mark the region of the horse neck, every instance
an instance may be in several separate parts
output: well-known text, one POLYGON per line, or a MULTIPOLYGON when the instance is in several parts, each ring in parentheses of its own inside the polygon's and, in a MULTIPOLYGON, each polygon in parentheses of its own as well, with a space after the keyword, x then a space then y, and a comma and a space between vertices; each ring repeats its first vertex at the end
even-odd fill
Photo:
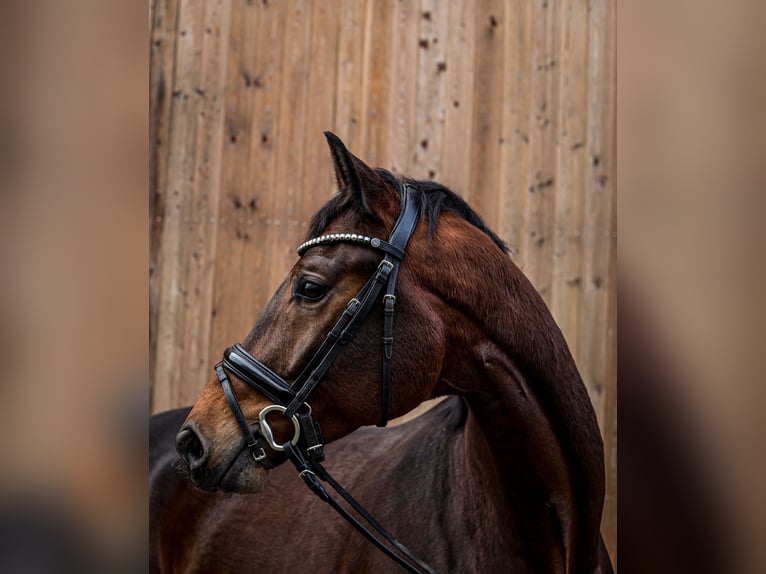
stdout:
POLYGON ((471 475, 466 482, 476 488, 472 500, 486 499, 482 507, 486 523, 500 525, 505 539, 502 543, 518 561, 517 570, 523 572, 581 572, 577 565, 577 502, 574 496, 572 472, 567 462, 565 450, 557 437, 550 420, 520 374, 511 372, 512 366, 505 364, 492 346, 483 348, 486 364, 482 382, 484 390, 462 392, 469 409, 462 443, 467 471, 471 475))
POLYGON ((564 338, 542 299, 515 265, 493 245, 483 246, 484 254, 472 257, 472 262, 452 256, 452 278, 460 284, 445 286, 444 273, 434 277, 432 287, 446 304, 443 314, 448 339, 442 381, 448 388, 443 390, 463 395, 472 411, 466 424, 465 447, 469 465, 478 475, 488 469, 496 504, 522 524, 519 534, 525 536, 533 554, 538 550, 543 558, 559 560, 544 547, 555 542, 562 548, 560 572, 597 572, 599 557, 599 529, 604 489, 603 448, 593 408, 564 338), (491 285, 480 282, 483 277, 495 278, 491 285))

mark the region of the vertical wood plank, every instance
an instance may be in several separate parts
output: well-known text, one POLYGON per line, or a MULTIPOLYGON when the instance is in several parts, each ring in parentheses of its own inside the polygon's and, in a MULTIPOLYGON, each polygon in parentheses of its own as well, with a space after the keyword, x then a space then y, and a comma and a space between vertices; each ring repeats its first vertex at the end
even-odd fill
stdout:
POLYGON ((152 158, 150 188, 152 199, 150 203, 150 215, 162 215, 162 204, 161 197, 165 192, 167 177, 167 165, 168 143, 170 128, 170 114, 171 94, 173 90, 173 80, 176 34, 177 0, 153 0, 152 5, 152 18, 150 66, 150 150, 152 158))
POLYGON ((157 409, 193 402, 199 387, 183 383, 188 380, 204 380, 208 371, 208 352, 209 322, 212 297, 218 188, 216 184, 220 171, 220 150, 222 135, 222 91, 226 67, 220 64, 226 59, 230 3, 225 0, 218 0, 199 8, 193 3, 182 2, 179 7, 178 34, 170 136, 167 180, 170 192, 165 213, 161 256, 166 264, 160 283, 159 304, 165 312, 157 321, 157 340, 164 350, 156 356, 155 380, 163 391, 154 396, 157 409))
POLYGON ((467 200, 479 213, 491 228, 496 229, 499 223, 499 215, 496 207, 500 197, 500 174, 497 167, 500 163, 501 118, 503 113, 503 71, 505 64, 504 38, 506 33, 505 11, 503 3, 498 0, 477 0, 475 28, 476 38, 474 100, 472 166, 471 184, 467 194, 467 200))
POLYGON ((392 33, 390 47, 392 73, 390 79, 388 94, 388 114, 386 120, 388 135, 386 160, 381 166, 390 169, 395 173, 404 174, 411 173, 415 155, 415 112, 417 92, 417 80, 413 72, 417 70, 418 52, 418 40, 419 0, 396 0, 390 4, 392 13, 392 33))
MULTIPOLYGON (((269 281, 273 252, 268 247, 275 229, 272 225, 277 198, 284 190, 277 178, 277 167, 278 119, 286 109, 282 89, 282 66, 286 44, 283 40, 287 25, 288 7, 285 2, 262 2, 258 7, 260 14, 258 21, 258 30, 255 36, 257 49, 250 64, 253 74, 253 122, 251 128, 251 145, 249 161, 250 172, 248 186, 256 203, 255 217, 251 219, 254 240, 246 244, 242 263, 243 269, 242 291, 239 298, 232 300, 244 318, 245 323, 237 336, 241 340, 250 329, 272 295, 274 287, 269 281)), ((221 345, 229 344, 233 340, 230 335, 221 345)))
MULTIPOLYGON (((472 168, 471 163, 473 143, 474 74, 475 44, 475 2, 471 0, 456 0, 448 3, 448 19, 445 34, 447 68, 446 73, 446 93, 442 171, 439 181, 464 197, 468 197, 471 181, 472 168)), ((442 4, 440 10, 447 9, 442 4)))
POLYGON ((533 3, 532 14, 532 59, 530 72, 532 92, 528 110, 529 118, 529 139, 530 155, 527 174, 527 194, 525 206, 525 233, 522 237, 522 252, 523 270, 546 301, 550 303, 551 289, 551 263, 553 248, 557 161, 556 142, 558 127, 558 88, 560 13, 560 3, 542 0, 533 3))
POLYGON ((556 226, 553 242, 551 309, 569 344, 575 359, 579 360, 578 334, 581 291, 582 287, 581 266, 583 206, 586 166, 587 118, 588 71, 588 12, 586 3, 570 0, 563 5, 565 16, 562 23, 561 42, 558 56, 560 101, 558 112, 558 166, 556 178, 556 226))
POLYGON ((231 142, 231 133, 225 145, 236 147, 237 142, 247 142, 246 146, 240 145, 241 150, 247 149, 247 168, 242 174, 246 178, 239 190, 240 208, 222 195, 221 204, 230 210, 228 217, 221 216, 221 228, 236 236, 241 249, 239 258, 225 251, 225 243, 221 243, 217 258, 220 276, 217 285, 210 353, 212 357, 220 357, 222 350, 233 342, 242 340, 249 331, 273 292, 269 280, 272 252, 268 247, 275 229, 272 225, 277 194, 280 190, 276 184, 276 120, 281 108, 281 69, 283 57, 287 7, 284 2, 251 3, 247 2, 233 18, 243 18, 251 22, 241 38, 244 57, 231 59, 230 81, 239 83, 243 98, 249 100, 250 122, 245 131, 239 132, 236 142, 231 142), (239 283, 234 282, 225 269, 228 265, 237 270, 239 283))
POLYGON ((250 156, 259 139, 253 139, 252 125, 254 120, 253 92, 259 89, 262 80, 252 66, 258 45, 251 40, 257 35, 259 24, 259 13, 266 10, 246 3, 235 2, 232 8, 225 96, 224 137, 222 143, 222 171, 220 180, 219 227, 216 244, 214 300, 211 311, 211 332, 209 350, 209 357, 219 357, 226 345, 241 338, 251 319, 235 301, 241 297, 244 284, 247 246, 257 238, 253 224, 258 206, 258 198, 252 193, 250 156))
POLYGON ((447 71, 451 63, 446 57, 448 36, 447 37, 448 6, 435 0, 422 0, 418 21, 419 25, 418 42, 418 66, 417 89, 415 109, 415 128, 412 136, 415 140, 415 148, 410 175, 421 179, 439 180, 442 175, 442 155, 446 109, 446 95, 447 71))
POLYGON ((608 1, 591 2, 588 122, 588 165, 584 202, 583 259, 582 273, 583 285, 580 332, 581 368, 599 419, 599 424, 603 424, 603 393, 608 382, 606 369, 610 350, 608 318, 608 307, 611 277, 610 268, 615 242, 612 232, 612 220, 614 216, 614 148, 615 99, 612 79, 615 73, 613 53, 609 52, 613 44, 613 28, 608 25, 613 9, 608 1))
MULTIPOLYGON (((606 421, 607 405, 615 399, 610 393, 616 392, 614 314, 612 296, 615 291, 615 258, 616 239, 614 233, 616 216, 614 175, 615 171, 616 74, 615 53, 615 6, 607 0, 598 0, 590 3, 588 86, 588 133, 584 207, 581 321, 579 339, 582 372, 598 417, 601 430, 611 433, 616 423, 613 412, 610 421, 606 421)), ((609 475, 607 484, 610 489, 605 503, 614 511, 615 492, 613 476, 609 475)), ((616 533, 612 530, 607 532, 609 546, 613 553, 616 546, 616 533)), ((607 470, 615 466, 612 459, 606 459, 607 470)), ((613 457, 615 453, 609 448, 606 456, 613 457)))
POLYGON ((270 222, 273 227, 270 240, 271 258, 268 283, 271 291, 277 288, 295 259, 294 249, 301 237, 300 231, 291 225, 292 221, 300 219, 303 185, 303 172, 306 154, 304 134, 303 130, 307 116, 308 94, 305 88, 305 79, 309 74, 312 25, 311 3, 301 0, 288 0, 287 5, 287 15, 283 40, 285 44, 282 63, 280 91, 282 104, 290 112, 280 114, 277 120, 275 195, 273 216, 270 222))
MULTIPOLYGON (((169 147, 171 94, 174 90, 173 78, 176 36, 177 0, 153 0, 152 5, 152 15, 150 81, 150 146, 151 168, 149 213, 150 219, 149 290, 150 383, 153 387, 159 383, 156 377, 157 327, 162 308, 160 304, 160 278, 165 266, 161 254, 161 244, 164 228, 163 224, 168 190, 167 175, 169 147)), ((154 391, 150 395, 154 401, 154 391)))
POLYGON ((292 254, 293 262, 297 257, 293 249, 303 238, 311 216, 322 206, 336 189, 335 180, 323 132, 331 128, 333 124, 335 97, 338 48, 338 15, 336 2, 314 2, 313 7, 313 24, 307 82, 308 102, 307 114, 303 139, 306 143, 302 201, 300 210, 289 223, 296 233, 291 236, 295 238, 292 254))
POLYGON ((391 52, 390 47, 392 31, 392 11, 387 0, 369 0, 365 21, 364 66, 362 90, 363 94, 361 124, 361 130, 364 137, 362 149, 358 150, 357 155, 362 154, 368 164, 374 166, 384 166, 387 156, 388 129, 387 129, 389 84, 391 75, 391 52))
POLYGON ((502 214, 497 230, 501 237, 507 244, 515 261, 522 266, 522 246, 525 233, 525 210, 529 184, 527 175, 530 158, 530 116, 532 52, 531 2, 513 2, 507 8, 506 15, 507 29, 505 49, 508 61, 504 75, 503 98, 505 105, 502 121, 501 137, 503 141, 501 161, 499 167, 502 194, 500 210, 502 214))
POLYGON ((365 24, 370 2, 366 0, 341 0, 338 12, 339 17, 336 96, 335 107, 334 130, 350 149, 362 154, 364 149, 364 139, 362 126, 364 94, 365 52, 365 24))

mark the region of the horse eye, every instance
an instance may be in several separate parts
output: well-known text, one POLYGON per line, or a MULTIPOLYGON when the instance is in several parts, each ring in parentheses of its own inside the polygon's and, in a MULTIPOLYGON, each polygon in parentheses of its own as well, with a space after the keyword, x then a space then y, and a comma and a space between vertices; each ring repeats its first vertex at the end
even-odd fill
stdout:
POLYGON ((318 301, 326 295, 327 288, 323 285, 314 281, 306 279, 301 282, 296 292, 297 295, 308 301, 318 301))

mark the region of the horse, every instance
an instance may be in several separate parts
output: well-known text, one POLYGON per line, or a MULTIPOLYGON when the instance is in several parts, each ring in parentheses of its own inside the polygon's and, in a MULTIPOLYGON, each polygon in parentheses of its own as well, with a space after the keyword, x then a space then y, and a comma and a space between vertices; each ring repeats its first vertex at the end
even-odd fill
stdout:
POLYGON ((333 133, 326 132, 339 190, 313 217, 300 256, 241 345, 230 348, 195 405, 154 416, 150 426, 150 550, 152 572, 350 572, 395 573, 403 567, 355 532, 341 516, 332 512, 300 480, 317 482, 300 444, 311 434, 330 474, 356 497, 369 513, 433 572, 546 572, 607 574, 613 571, 600 531, 604 492, 603 444, 591 402, 565 340, 541 296, 510 258, 505 244, 459 196, 441 184, 401 177, 362 162, 333 133), (350 312, 362 299, 368 309, 343 343, 327 343, 350 312), (386 427, 386 422, 435 397, 447 397, 425 413, 401 425, 386 427), (322 354, 327 346, 336 348, 328 362, 322 354))

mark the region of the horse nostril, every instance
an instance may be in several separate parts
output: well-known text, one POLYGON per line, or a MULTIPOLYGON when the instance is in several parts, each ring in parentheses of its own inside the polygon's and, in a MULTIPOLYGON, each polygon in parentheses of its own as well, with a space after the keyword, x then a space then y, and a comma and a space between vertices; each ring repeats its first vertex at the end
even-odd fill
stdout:
POLYGON ((191 468, 197 468, 205 464, 207 457, 207 450, 202 439, 194 429, 189 426, 185 426, 179 432, 176 437, 176 450, 191 468))

